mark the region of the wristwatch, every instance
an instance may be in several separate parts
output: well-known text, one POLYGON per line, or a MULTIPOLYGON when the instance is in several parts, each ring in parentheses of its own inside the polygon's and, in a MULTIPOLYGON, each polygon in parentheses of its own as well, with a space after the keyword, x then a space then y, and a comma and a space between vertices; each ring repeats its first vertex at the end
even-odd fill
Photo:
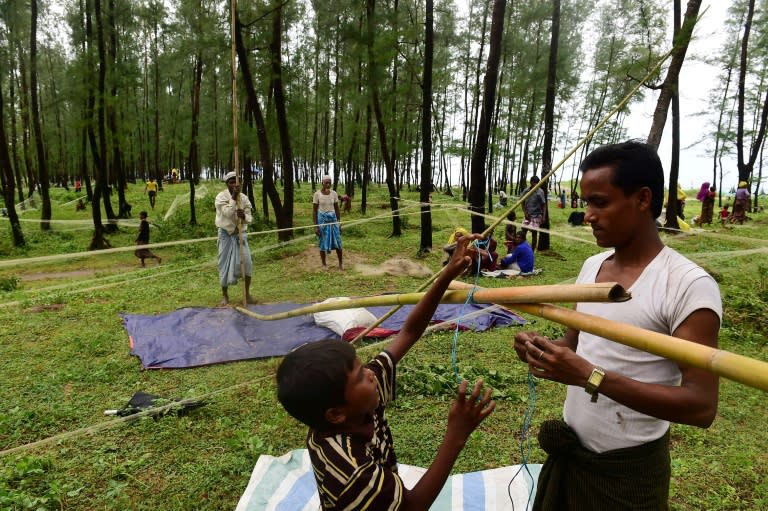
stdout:
POLYGON ((585 386, 585 391, 589 394, 591 394, 591 402, 596 402, 598 398, 598 389, 602 382, 605 376, 605 370, 599 366, 595 366, 592 371, 589 377, 585 386))

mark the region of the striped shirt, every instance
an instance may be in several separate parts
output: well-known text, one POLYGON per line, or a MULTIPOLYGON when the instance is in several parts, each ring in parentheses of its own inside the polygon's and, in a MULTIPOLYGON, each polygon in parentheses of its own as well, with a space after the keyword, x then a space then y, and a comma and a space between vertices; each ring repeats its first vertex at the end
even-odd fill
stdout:
POLYGON ((404 487, 398 474, 392 435, 384 414, 385 406, 394 396, 395 365, 388 352, 383 351, 366 366, 374 372, 381 402, 367 423, 358 427, 327 431, 310 430, 307 437, 307 444, 323 510, 345 511, 382 511, 399 509, 403 499, 404 487))

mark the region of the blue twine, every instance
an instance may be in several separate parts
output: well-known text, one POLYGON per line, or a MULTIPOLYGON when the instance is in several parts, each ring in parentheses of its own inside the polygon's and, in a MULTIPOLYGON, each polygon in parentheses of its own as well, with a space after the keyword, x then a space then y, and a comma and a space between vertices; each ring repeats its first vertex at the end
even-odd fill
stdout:
POLYGON ((521 456, 521 462, 519 468, 512 477, 508 485, 508 494, 514 511, 514 502, 511 493, 511 486, 518 475, 524 470, 530 481, 528 499, 525 509, 530 509, 533 497, 533 487, 534 479, 528 467, 528 462, 531 451, 531 440, 529 432, 535 409, 537 395, 536 388, 537 384, 536 379, 529 369, 527 378, 528 384, 528 402, 524 418, 521 434, 519 447, 521 456))
MULTIPOLYGON (((530 481, 528 499, 525 509, 530 509, 533 498, 533 486, 534 480, 527 463, 531 452, 530 426, 534 415, 537 396, 537 384, 536 379, 529 369, 527 377, 528 393, 528 401, 522 427, 519 448, 521 456, 520 466, 511 479, 508 485, 508 494, 514 511, 514 503, 511 493, 511 486, 518 475, 524 470, 530 481)), ((451 359, 454 376, 459 384, 463 380, 459 374, 457 359, 458 341, 461 322, 466 307, 469 303, 474 303, 473 296, 478 287, 481 263, 481 259, 479 256, 476 263, 475 280, 460 311, 459 318, 456 322, 451 352, 451 359)), ((478 249, 484 249, 489 245, 489 240, 474 240, 473 245, 478 249)), ((488 252, 488 258, 492 257, 488 252)))
MULTIPOLYGON (((459 313, 459 317, 456 322, 451 352, 451 360, 453 372, 457 383, 462 383, 462 378, 459 373, 458 368, 457 356, 459 332, 460 332, 461 320, 465 313, 466 306, 471 303, 474 303, 473 297, 475 292, 478 287, 481 260, 478 256, 476 264, 475 280, 472 287, 468 293, 465 302, 463 303, 459 313)), ((476 240, 472 243, 478 250, 487 246, 488 241, 482 240, 476 240)))

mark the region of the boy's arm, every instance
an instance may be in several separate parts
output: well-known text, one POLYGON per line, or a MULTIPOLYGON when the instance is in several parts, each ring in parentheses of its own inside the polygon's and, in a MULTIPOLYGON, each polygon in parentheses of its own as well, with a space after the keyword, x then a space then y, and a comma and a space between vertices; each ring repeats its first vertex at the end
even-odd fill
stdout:
POLYGON ((469 243, 477 239, 482 239, 479 235, 461 236, 457 243, 456 248, 450 260, 425 295, 416 305, 409 315, 403 327, 387 349, 396 364, 402 358, 421 336, 429 323, 443 294, 452 280, 463 273, 472 261, 468 248, 469 243))

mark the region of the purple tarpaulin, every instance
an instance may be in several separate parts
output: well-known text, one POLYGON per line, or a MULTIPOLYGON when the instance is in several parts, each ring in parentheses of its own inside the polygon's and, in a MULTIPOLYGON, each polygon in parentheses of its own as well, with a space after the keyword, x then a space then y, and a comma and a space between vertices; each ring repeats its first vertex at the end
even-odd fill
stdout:
MULTIPOLYGON (((310 314, 276 321, 262 321, 241 313, 232 308, 184 308, 162 315, 120 314, 130 338, 131 353, 140 358, 143 368, 186 368, 247 359, 264 358, 284 355, 302 344, 327 339, 339 339, 338 335, 327 328, 316 326, 310 314)), ((478 332, 489 328, 522 324, 526 321, 509 311, 499 309, 480 314, 461 324, 478 332)), ((463 305, 441 304, 432 319, 433 323, 451 320, 462 314, 468 314, 486 307, 472 304, 463 305)), ((407 304, 381 324, 382 328, 399 331, 413 306, 407 304)), ((272 314, 305 306, 300 304, 281 303, 268 305, 249 305, 249 309, 262 314, 272 314)), ((391 307, 369 307, 370 312, 380 318, 391 307)))

